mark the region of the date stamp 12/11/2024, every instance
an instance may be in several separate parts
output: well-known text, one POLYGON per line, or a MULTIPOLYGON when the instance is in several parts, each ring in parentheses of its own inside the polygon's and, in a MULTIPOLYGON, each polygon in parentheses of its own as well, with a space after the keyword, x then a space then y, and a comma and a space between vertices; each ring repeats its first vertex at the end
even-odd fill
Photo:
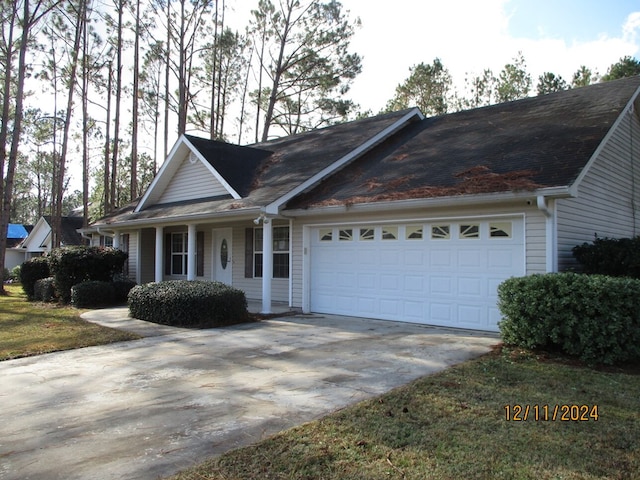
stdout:
POLYGON ((506 421, 597 421, 599 417, 598 405, 560 404, 551 405, 541 404, 516 404, 504 406, 506 421))

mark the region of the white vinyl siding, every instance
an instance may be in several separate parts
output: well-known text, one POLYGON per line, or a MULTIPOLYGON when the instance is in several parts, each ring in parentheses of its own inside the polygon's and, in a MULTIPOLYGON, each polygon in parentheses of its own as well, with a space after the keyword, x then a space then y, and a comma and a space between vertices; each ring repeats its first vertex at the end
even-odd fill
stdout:
POLYGON ((206 166, 199 160, 191 161, 188 156, 181 164, 159 199, 157 203, 162 204, 210 197, 229 194, 225 187, 220 183, 206 166))
POLYGON ((572 247, 593 241, 596 235, 600 237, 620 238, 638 235, 636 225, 637 211, 640 206, 638 200, 640 193, 640 126, 636 113, 626 111, 617 127, 603 146, 579 185, 577 198, 557 200, 558 228, 558 256, 559 270, 565 270, 576 265, 572 255, 572 247))

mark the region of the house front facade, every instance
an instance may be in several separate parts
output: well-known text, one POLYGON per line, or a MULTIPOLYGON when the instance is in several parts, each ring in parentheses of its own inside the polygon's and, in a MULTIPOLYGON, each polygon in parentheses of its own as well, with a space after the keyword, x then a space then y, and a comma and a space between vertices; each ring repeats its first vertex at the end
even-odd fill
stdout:
POLYGON ((417 108, 391 113, 243 147, 182 135, 147 191, 138 201, 93 223, 87 233, 112 236, 115 248, 125 242, 129 253, 128 274, 139 283, 177 279, 222 281, 245 291, 247 298, 261 300, 263 313, 270 312, 274 301, 304 311, 494 331, 498 329, 497 286, 508 277, 564 270, 573 267, 572 247, 599 237, 636 236, 637 188, 639 176, 640 124, 636 107, 640 78, 636 77, 538 97, 426 119, 417 108))

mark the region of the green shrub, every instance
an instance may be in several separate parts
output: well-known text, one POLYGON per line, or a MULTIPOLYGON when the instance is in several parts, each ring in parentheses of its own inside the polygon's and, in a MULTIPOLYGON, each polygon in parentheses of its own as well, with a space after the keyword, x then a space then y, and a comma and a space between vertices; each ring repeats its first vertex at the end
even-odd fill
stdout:
POLYGON ((178 326, 200 327, 205 328, 229 325, 248 321, 247 302, 244 292, 219 282, 199 281, 184 281, 180 280, 146 284, 135 286, 129 293, 128 301, 131 317, 156 323, 178 326))
POLYGON ((35 282, 33 299, 37 301, 47 302, 51 302, 56 300, 55 290, 54 279, 53 277, 48 277, 46 278, 40 279, 35 282))
POLYGON ((51 272, 54 277, 58 296, 67 304, 71 298, 71 288, 78 283, 92 280, 110 282, 116 274, 122 272, 123 265, 127 258, 127 253, 110 248, 74 246, 55 249, 51 252, 50 259, 51 272))
POLYGON ((503 340, 507 344, 530 348, 557 349, 591 364, 611 364, 640 360, 640 280, 630 278, 564 273, 537 275, 508 279, 498 286, 498 305, 503 316, 499 326, 503 340))
POLYGON ((34 257, 21 265, 20 272, 20 280, 23 289, 29 300, 33 300, 34 296, 34 290, 36 281, 51 276, 48 259, 48 257, 34 257))
POLYGON ((74 307, 81 308, 87 308, 100 307, 114 305, 116 302, 116 291, 113 282, 99 281, 93 280, 79 283, 75 285, 71 288, 71 303, 74 307))
POLYGON ((126 278, 121 278, 113 281, 113 286, 115 290, 115 301, 117 304, 126 303, 128 299, 128 295, 131 289, 136 286, 136 282, 130 279, 126 278))
POLYGON ((584 273, 591 274, 598 274, 614 276, 627 276, 635 278, 640 278, 640 237, 615 239, 607 238, 598 238, 597 236, 591 244, 586 243, 576 246, 572 250, 572 254, 581 266, 584 273))

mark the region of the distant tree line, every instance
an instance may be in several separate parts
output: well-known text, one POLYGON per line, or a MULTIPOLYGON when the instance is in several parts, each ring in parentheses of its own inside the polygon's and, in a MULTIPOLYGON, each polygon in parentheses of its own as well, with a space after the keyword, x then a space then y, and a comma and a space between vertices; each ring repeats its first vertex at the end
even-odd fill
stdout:
POLYGON ((524 56, 520 53, 502 68, 496 75, 491 69, 486 69, 479 75, 468 75, 464 82, 465 86, 463 93, 455 89, 452 77, 438 57, 430 64, 421 63, 410 68, 410 74, 401 84, 396 87, 395 94, 385 107, 384 111, 392 111, 417 105, 425 115, 437 115, 525 98, 534 94, 541 95, 568 89, 640 74, 640 62, 634 58, 626 56, 610 66, 606 74, 600 76, 585 66, 580 66, 569 81, 551 72, 545 72, 538 77, 535 89, 532 75, 528 73, 524 56))

